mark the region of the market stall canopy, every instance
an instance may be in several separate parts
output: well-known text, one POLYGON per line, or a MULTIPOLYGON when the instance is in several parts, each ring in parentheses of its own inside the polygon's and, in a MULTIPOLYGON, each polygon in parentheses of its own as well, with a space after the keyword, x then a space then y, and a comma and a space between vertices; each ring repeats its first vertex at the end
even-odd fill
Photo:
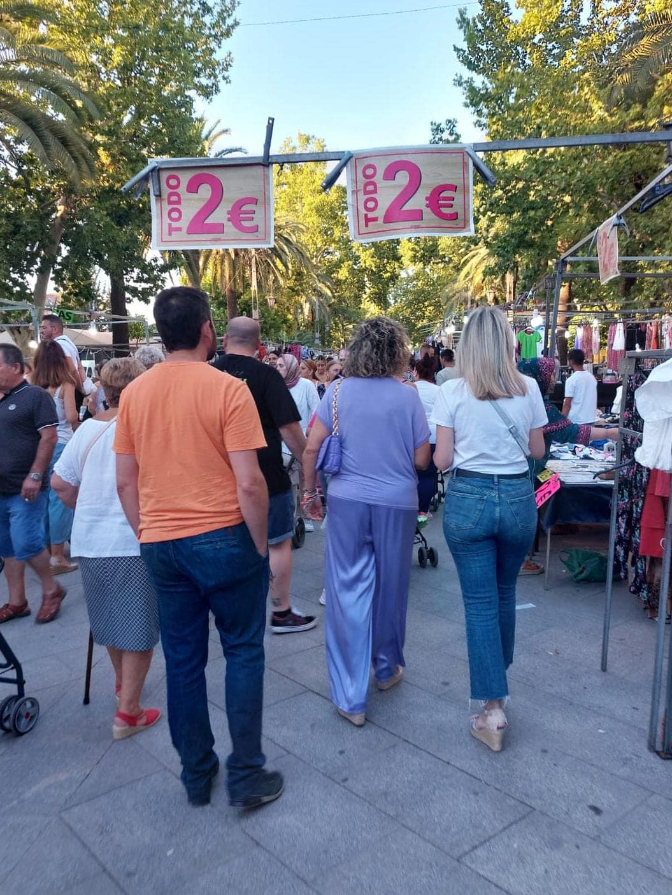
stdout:
POLYGON ((111 347, 113 344, 113 334, 110 332, 102 332, 85 329, 79 330, 65 327, 64 334, 79 348, 96 348, 111 347))
POLYGON ((16 344, 9 333, 10 332, 4 331, 0 331, 0 345, 3 344, 13 345, 16 344))

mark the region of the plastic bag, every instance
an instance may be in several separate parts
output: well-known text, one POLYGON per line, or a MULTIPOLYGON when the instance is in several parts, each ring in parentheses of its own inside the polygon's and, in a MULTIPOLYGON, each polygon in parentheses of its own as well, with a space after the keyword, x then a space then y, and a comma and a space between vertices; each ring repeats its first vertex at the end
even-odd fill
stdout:
POLYGON ((571 548, 559 552, 559 558, 571 574, 574 581, 602 582, 606 580, 608 558, 598 552, 577 548, 571 548))

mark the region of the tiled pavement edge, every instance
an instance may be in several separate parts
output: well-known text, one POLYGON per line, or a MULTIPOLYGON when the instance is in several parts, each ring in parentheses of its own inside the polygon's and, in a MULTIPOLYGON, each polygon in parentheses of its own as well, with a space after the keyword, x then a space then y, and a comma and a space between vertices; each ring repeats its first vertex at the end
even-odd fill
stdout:
MULTIPOLYGON (((229 809, 221 780, 207 809, 189 809, 179 779, 179 764, 165 722, 130 740, 113 743, 110 730, 113 711, 112 674, 104 651, 96 647, 90 706, 81 705, 88 626, 78 572, 63 579, 69 591, 60 617, 51 625, 36 628, 33 617, 15 621, 1 629, 24 665, 28 693, 38 697, 43 712, 35 729, 22 739, 0 734, 1 803, 4 823, 0 846, 0 895, 199 893, 258 895, 393 893, 603 895, 672 893, 672 861, 656 835, 672 823, 672 767, 647 752, 646 733, 655 628, 623 585, 616 588, 609 674, 599 672, 603 586, 573 584, 554 557, 548 592, 539 577, 521 578, 517 602, 536 606, 518 611, 518 652, 511 673, 511 729, 504 752, 496 756, 468 736, 468 671, 459 587, 438 519, 427 528, 428 540, 440 550, 439 568, 420 569, 414 559, 409 603, 406 680, 386 694, 371 690, 367 725, 359 731, 337 716, 329 700, 321 606, 324 535, 316 531, 295 554, 293 589, 296 606, 321 618, 313 632, 268 637, 263 744, 270 764, 284 772, 288 787, 279 802, 247 815, 229 809)), ((221 646, 213 629, 207 675, 213 727, 222 758, 228 747, 221 646)), ((158 649, 146 686, 146 703, 165 707, 163 659, 158 649)), ((34 611, 38 606, 37 585, 30 575, 29 594, 34 611)), ((7 599, 3 577, 0 601, 7 599)), ((603 532, 593 539, 603 547, 603 532)))

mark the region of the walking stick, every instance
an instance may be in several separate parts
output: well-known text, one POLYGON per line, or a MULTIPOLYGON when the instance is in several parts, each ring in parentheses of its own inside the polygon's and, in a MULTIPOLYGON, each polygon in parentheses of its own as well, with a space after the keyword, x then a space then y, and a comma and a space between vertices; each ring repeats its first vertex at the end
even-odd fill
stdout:
POLYGON ((93 645, 94 643, 91 631, 89 633, 85 682, 85 687, 83 704, 87 706, 90 702, 90 688, 92 667, 93 649, 93 645))

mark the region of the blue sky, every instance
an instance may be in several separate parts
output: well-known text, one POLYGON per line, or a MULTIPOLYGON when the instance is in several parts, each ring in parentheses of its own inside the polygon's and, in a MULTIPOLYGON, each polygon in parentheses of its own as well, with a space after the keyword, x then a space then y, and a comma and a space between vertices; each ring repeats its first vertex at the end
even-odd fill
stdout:
POLYGON ((339 150, 428 143, 431 121, 457 117, 463 141, 481 138, 463 105, 461 93, 452 83, 459 68, 452 46, 462 37, 455 22, 459 5, 475 14, 478 3, 456 3, 453 8, 382 17, 254 27, 246 23, 325 16, 371 13, 439 5, 442 0, 339 0, 242 0, 237 15, 241 25, 227 45, 234 57, 230 85, 224 85, 220 95, 203 110, 209 120, 219 119, 233 131, 228 145, 242 145, 252 154, 261 154, 267 116, 276 117, 272 150, 277 152, 283 139, 300 131, 324 138, 329 148, 339 150))

